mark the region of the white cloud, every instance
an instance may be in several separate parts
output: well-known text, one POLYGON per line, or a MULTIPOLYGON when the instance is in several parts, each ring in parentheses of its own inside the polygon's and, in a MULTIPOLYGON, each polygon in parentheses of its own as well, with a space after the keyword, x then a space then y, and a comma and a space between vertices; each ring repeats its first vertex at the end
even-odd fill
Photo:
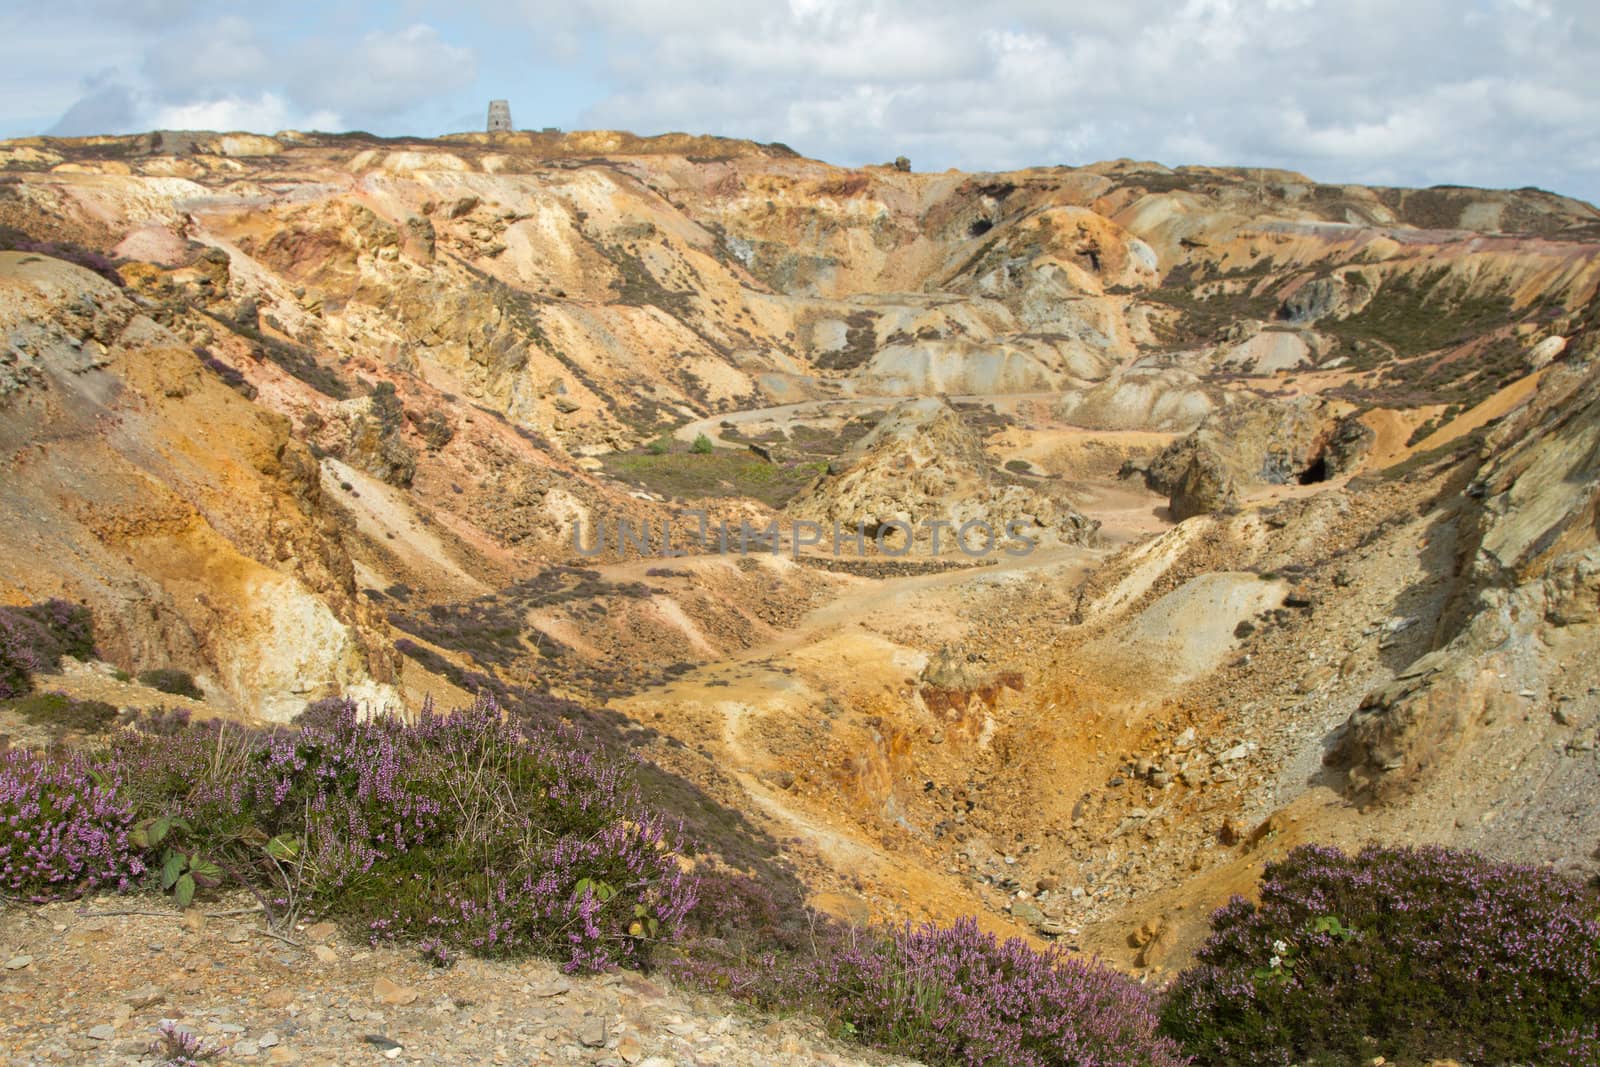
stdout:
POLYGON ((941 0, 913 5, 905 0, 754 0, 730 19, 722 2, 674 4, 675 22, 654 19, 643 0, 583 0, 565 5, 528 0, 521 10, 539 26, 582 27, 604 44, 614 89, 585 114, 586 123, 648 132, 682 128, 784 141, 807 153, 847 163, 877 161, 905 151, 920 166, 979 169, 1133 156, 1173 163, 1272 165, 1302 169, 1324 179, 1552 186, 1595 197, 1600 183, 1590 163, 1600 151, 1600 78, 1600 5, 1584 0, 1231 0, 1124 0, 1118 3, 1002 0, 982 5, 941 0))
POLYGON ((250 22, 239 15, 194 24, 157 38, 144 52, 142 75, 156 93, 166 98, 189 99, 223 96, 272 84, 275 72, 275 59, 250 22))
POLYGON ((284 60, 293 73, 288 92, 302 107, 329 107, 361 117, 385 117, 400 113, 432 97, 468 85, 476 76, 476 57, 472 49, 448 43, 432 26, 418 23, 397 31, 368 31, 353 48, 344 42, 325 39, 297 47, 295 56, 284 60))
MULTIPOLYGON (((419 22, 395 30, 377 29, 342 35, 328 32, 287 35, 270 20, 241 14, 202 18, 178 0, 152 0, 115 13, 93 9, 90 16, 123 21, 122 67, 81 82, 51 132, 66 134, 126 132, 158 128, 195 128, 270 132, 287 127, 332 129, 387 121, 473 82, 477 67, 475 50, 446 40, 434 26, 419 22)), ((47 38, 74 33, 75 23, 64 18, 35 32, 47 38)), ((68 4, 67 14, 84 4, 68 4)))
POLYGON ((337 113, 326 111, 300 112, 281 96, 271 92, 265 92, 254 98, 229 97, 160 108, 154 114, 154 128, 270 132, 291 128, 329 130, 341 130, 344 125, 337 113))

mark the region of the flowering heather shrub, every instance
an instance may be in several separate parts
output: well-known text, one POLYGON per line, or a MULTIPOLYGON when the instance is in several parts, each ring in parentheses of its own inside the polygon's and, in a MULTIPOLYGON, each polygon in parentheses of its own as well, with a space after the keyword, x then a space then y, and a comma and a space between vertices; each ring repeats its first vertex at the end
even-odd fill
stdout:
POLYGON ((1354 857, 1326 847, 1302 847, 1265 871, 1259 907, 1236 897, 1212 918, 1213 933, 1194 965, 1179 976, 1163 1012, 1163 1027, 1204 1064, 1274 1064, 1366 1061, 1380 1055, 1399 1063, 1447 1058, 1476 1063, 1600 1064, 1600 898, 1591 890, 1546 870, 1494 863, 1473 854, 1442 849, 1366 849, 1354 857))
POLYGON ((678 980, 704 990, 730 996, 767 1010, 790 1010, 814 996, 816 959, 849 947, 850 930, 838 920, 807 908, 799 882, 781 878, 758 878, 736 871, 722 870, 701 879, 693 908, 686 914, 678 952, 667 962, 667 969, 678 980))
POLYGON ((145 870, 141 859, 131 848, 128 831, 133 820, 131 806, 118 795, 119 782, 77 756, 43 757, 17 748, 0 753, 0 889, 35 902, 76 897, 92 889, 108 887, 124 888, 145 870))
POLYGON ((39 663, 26 627, 6 612, 0 612, 0 699, 12 699, 31 692, 33 685, 32 674, 39 669, 39 663))
POLYGON ((27 607, 4 609, 15 617, 32 623, 36 653, 39 657, 43 668, 53 670, 59 668, 62 657, 69 655, 79 659, 88 659, 94 656, 95 649, 91 614, 86 607, 53 598, 27 607))
POLYGON ((9 699, 24 695, 32 690, 32 676, 36 671, 58 669, 64 654, 86 659, 95 654, 91 618, 87 609, 58 599, 52 599, 34 605, 19 607, 0 607, 0 699, 9 699))
POLYGON ((570 969, 599 969, 618 962, 646 963, 653 946, 671 935, 694 900, 693 884, 679 868, 668 828, 641 803, 630 769, 595 754, 576 731, 526 731, 503 720, 496 705, 488 703, 440 717, 426 707, 413 725, 388 717, 359 722, 353 704, 298 729, 248 737, 211 724, 167 736, 125 733, 115 738, 108 760, 121 771, 138 816, 177 816, 184 821, 170 845, 215 864, 230 876, 260 888, 284 906, 302 903, 345 920, 377 939, 422 939, 444 948, 493 955, 537 953, 561 959, 570 969), (293 842, 269 856, 262 842, 293 842))
POLYGON ((325 728, 335 727, 344 717, 347 711, 347 701, 338 697, 328 697, 308 702, 304 709, 292 719, 292 724, 297 727, 304 727, 308 726, 325 728))
POLYGON ((1106 1065, 1177 1065, 1186 1062, 1175 1042, 1157 1034, 1157 1015, 1147 993, 1129 979, 1101 965, 1078 960, 1054 948, 1038 952, 1016 937, 1003 942, 980 930, 975 919, 967 917, 944 929, 930 924, 870 934, 862 944, 820 961, 818 980, 843 1022, 867 1043, 942 1065, 1032 1067, 1070 1063, 1106 1065))

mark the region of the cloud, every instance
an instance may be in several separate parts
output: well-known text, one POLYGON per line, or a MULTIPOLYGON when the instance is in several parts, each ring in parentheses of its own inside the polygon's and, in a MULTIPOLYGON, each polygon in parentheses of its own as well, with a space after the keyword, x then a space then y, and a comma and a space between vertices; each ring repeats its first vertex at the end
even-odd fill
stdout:
POLYGON ((1329 180, 1553 186, 1595 197, 1600 188, 1592 162, 1600 151, 1600 128, 1589 117, 1600 111, 1600 7, 1587 0, 1222 0, 1123 0, 1119 3, 999 0, 983 5, 947 0, 752 0, 731 12, 724 0, 663 6, 638 0, 524 0, 519 10, 530 26, 556 33, 584 31, 601 42, 613 90, 586 111, 585 124, 629 127, 640 133, 682 128, 785 141, 802 151, 843 163, 880 161, 906 151, 917 165, 987 169, 1132 156, 1174 163, 1270 165, 1302 169, 1329 180))
POLYGON ((168 100, 206 100, 259 89, 275 81, 278 60, 250 22, 238 15, 190 25, 156 39, 145 51, 141 70, 145 80, 156 94, 168 100))
POLYGON ((186 4, 150 1, 115 17, 154 27, 138 52, 137 73, 106 84, 91 80, 49 132, 60 134, 127 132, 157 128, 188 128, 272 132, 284 127, 332 129, 383 122, 472 83, 476 75, 476 54, 471 48, 450 43, 433 26, 419 22, 395 30, 373 29, 352 36, 328 32, 288 34, 266 20, 242 15, 191 17, 186 4))
POLYGON ((344 126, 339 114, 329 111, 302 112, 296 109, 284 98, 272 92, 263 92, 258 97, 246 98, 232 96, 192 103, 164 107, 155 113, 154 128, 230 131, 274 132, 289 128, 329 130, 341 130, 344 126))
POLYGON ((352 46, 329 38, 300 45, 293 61, 287 61, 294 74, 287 87, 290 95, 302 108, 328 108, 360 118, 385 118, 403 112, 429 99, 472 84, 478 73, 473 49, 450 44, 431 26, 419 23, 396 31, 371 31, 352 46))

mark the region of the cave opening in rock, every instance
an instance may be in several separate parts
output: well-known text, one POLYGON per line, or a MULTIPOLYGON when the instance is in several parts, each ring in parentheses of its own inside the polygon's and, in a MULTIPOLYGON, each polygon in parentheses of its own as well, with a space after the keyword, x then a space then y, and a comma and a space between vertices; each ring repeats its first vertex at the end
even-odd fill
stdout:
POLYGON ((1300 485, 1308 485, 1320 483, 1326 481, 1330 474, 1325 456, 1320 455, 1296 477, 1300 485))

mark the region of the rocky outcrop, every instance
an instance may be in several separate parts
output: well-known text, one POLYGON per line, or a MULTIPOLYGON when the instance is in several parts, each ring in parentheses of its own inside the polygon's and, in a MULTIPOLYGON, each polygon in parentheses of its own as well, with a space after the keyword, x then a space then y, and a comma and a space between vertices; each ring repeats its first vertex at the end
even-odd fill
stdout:
POLYGON ((1470 534, 1461 549, 1460 580, 1435 636, 1436 648, 1400 672, 1394 682, 1368 695, 1343 728, 1329 760, 1346 773, 1349 792, 1365 801, 1390 800, 1418 789, 1447 760, 1472 750, 1474 741, 1492 722, 1517 713, 1527 698, 1549 690, 1562 674, 1559 647, 1592 643, 1600 608, 1600 545, 1597 541, 1596 509, 1600 499, 1600 369, 1575 366, 1549 379, 1523 409, 1508 416, 1483 443, 1487 461, 1468 490, 1462 523, 1470 534))
POLYGON ((1342 318, 1361 311, 1371 302, 1374 290, 1372 282, 1360 273, 1342 273, 1316 278, 1296 287, 1285 299, 1280 310, 1280 317, 1291 323, 1307 326, 1327 317, 1342 318))
POLYGON ((1207 447, 1189 452, 1187 464, 1173 482, 1170 489, 1169 510, 1174 521, 1181 521, 1199 515, 1220 513, 1237 506, 1239 497, 1238 486, 1227 472, 1221 459, 1207 447))
POLYGON ((1006 531, 1047 544, 1092 543, 1098 523, 1079 512, 1063 495, 1028 485, 989 464, 978 436, 947 403, 935 398, 901 402, 817 484, 791 501, 786 510, 794 517, 853 529, 858 523, 872 532, 891 523, 909 524, 919 541, 933 542, 929 522, 945 523, 940 552, 956 550, 955 531, 967 523, 981 524, 990 534, 974 527, 967 543, 973 553, 985 545, 983 555, 996 550, 995 544, 1022 545, 1006 531))
MULTIPOLYGON (((1172 443, 1142 469, 1130 468, 1129 473, 1141 473, 1151 489, 1173 495, 1175 517, 1183 518, 1229 506, 1242 487, 1322 479, 1327 466, 1312 470, 1325 451, 1324 443, 1338 437, 1324 403, 1306 398, 1288 402, 1233 395, 1194 431, 1172 443)), ((1361 431, 1349 430, 1350 442, 1339 446, 1334 462, 1352 462, 1360 447, 1361 431)))

